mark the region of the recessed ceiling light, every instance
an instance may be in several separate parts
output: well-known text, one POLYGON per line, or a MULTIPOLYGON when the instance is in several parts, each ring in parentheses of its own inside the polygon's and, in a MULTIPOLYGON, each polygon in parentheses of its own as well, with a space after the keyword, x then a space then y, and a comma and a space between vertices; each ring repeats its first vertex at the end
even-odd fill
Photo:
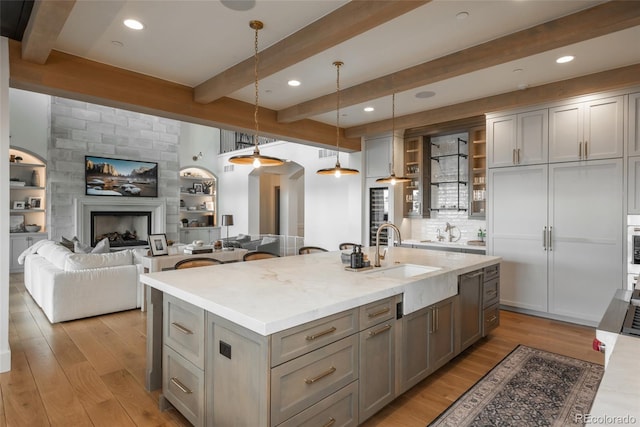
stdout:
POLYGON ((523 69, 519 68, 517 68, 513 70, 513 73, 519 73, 523 72, 523 69))
POLYGON ((122 47, 125 45, 121 42, 116 40, 113 40, 112 39, 111 44, 118 47, 122 47))
POLYGON ((418 98, 422 99, 429 98, 435 96, 435 92, 431 91, 423 91, 415 93, 415 97, 418 98))
POLYGON ((289 86, 295 87, 300 86, 301 82, 297 80, 289 80, 288 83, 289 86))
POLYGON ((465 11, 464 11, 457 13, 456 17, 458 20, 462 20, 466 19, 469 15, 469 13, 465 11))
POLYGON ((141 22, 135 19, 127 19, 123 21, 124 25, 131 29, 136 30, 141 30, 145 27, 144 26, 141 22))
POLYGON ((567 56, 563 56, 557 59, 556 62, 560 64, 565 63, 572 62, 570 61, 574 60, 574 56, 568 55, 567 56))
POLYGON ((255 6, 256 0, 221 0, 221 4, 228 8, 232 10, 239 11, 246 11, 251 9, 255 6))
POLYGON ((373 112, 375 110, 374 107, 368 106, 369 107, 365 107, 364 110, 366 112, 373 112))

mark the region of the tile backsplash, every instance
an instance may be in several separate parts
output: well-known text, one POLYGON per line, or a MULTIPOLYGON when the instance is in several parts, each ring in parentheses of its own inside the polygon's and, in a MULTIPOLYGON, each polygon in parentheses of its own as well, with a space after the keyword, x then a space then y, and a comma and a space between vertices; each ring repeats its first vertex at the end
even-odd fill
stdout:
POLYGON ((459 212, 432 212, 432 218, 424 219, 403 218, 401 229, 402 237, 406 240, 426 240, 437 241, 437 229, 446 237, 449 235, 444 231, 447 222, 456 227, 453 231, 454 241, 460 233, 459 242, 465 242, 471 240, 478 240, 478 229, 486 230, 486 221, 477 219, 469 219, 466 211, 459 212))

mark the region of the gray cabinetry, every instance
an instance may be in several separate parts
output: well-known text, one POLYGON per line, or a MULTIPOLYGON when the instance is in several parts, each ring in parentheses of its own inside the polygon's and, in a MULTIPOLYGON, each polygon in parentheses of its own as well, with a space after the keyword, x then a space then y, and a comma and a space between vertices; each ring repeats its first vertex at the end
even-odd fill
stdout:
POLYGON ((459 276, 458 288, 460 315, 459 330, 459 350, 462 351, 479 339, 482 335, 482 323, 483 308, 482 304, 483 288, 483 271, 479 270, 459 276))
POLYGON ((455 342, 454 327, 456 323, 455 318, 456 313, 455 306, 456 297, 451 297, 430 307, 429 342, 429 362, 430 370, 434 371, 441 367, 455 356, 455 342))
POLYGON ((385 300, 367 305, 360 308, 360 319, 361 331, 359 335, 360 346, 359 401, 359 422, 361 423, 392 401, 395 397, 395 341, 396 331, 395 318, 396 298, 389 298, 385 300), (374 325, 365 329, 368 325, 374 325))
POLYGON ((483 269, 482 304, 482 336, 485 336, 499 325, 500 315, 499 305, 500 295, 500 265, 497 264, 483 269))
POLYGON ((15 233, 10 235, 10 272, 19 272, 23 271, 23 265, 19 264, 18 259, 22 252, 38 241, 47 239, 47 233, 15 233))
POLYGON ((488 168, 546 163, 548 159, 548 109, 542 109, 533 111, 488 118, 487 123, 487 164, 488 168))

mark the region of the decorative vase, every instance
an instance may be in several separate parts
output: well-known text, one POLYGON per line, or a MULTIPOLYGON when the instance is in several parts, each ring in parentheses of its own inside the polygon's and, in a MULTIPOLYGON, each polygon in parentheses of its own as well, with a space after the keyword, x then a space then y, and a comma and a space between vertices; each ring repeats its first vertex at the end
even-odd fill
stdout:
POLYGON ((40 178, 39 174, 37 170, 33 170, 32 172, 31 181, 31 185, 35 187, 39 187, 41 186, 40 182, 40 178))

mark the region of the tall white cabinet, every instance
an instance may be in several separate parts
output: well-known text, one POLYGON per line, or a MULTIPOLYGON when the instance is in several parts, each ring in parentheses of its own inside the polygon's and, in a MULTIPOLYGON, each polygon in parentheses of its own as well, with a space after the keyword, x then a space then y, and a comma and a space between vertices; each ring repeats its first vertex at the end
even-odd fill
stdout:
MULTIPOLYGON (((615 290, 623 286, 624 173, 622 145, 623 137, 623 96, 572 104, 549 107, 548 148, 549 158, 534 165, 518 166, 516 152, 512 164, 505 167, 496 162, 490 163, 488 182, 488 254, 504 257, 501 269, 501 304, 523 310, 548 314, 553 317, 594 325, 599 322, 615 290), (584 141, 589 141, 594 150, 584 154, 584 141)), ((487 119, 488 130, 504 117, 515 118, 516 132, 520 124, 516 118, 527 115, 527 111, 516 114, 494 115, 487 119)), ((545 136, 546 122, 530 120, 527 134, 545 136)), ((488 151, 495 142, 502 148, 506 141, 498 141, 488 132, 488 151)), ((541 117, 546 109, 536 109, 534 117, 541 117)))

